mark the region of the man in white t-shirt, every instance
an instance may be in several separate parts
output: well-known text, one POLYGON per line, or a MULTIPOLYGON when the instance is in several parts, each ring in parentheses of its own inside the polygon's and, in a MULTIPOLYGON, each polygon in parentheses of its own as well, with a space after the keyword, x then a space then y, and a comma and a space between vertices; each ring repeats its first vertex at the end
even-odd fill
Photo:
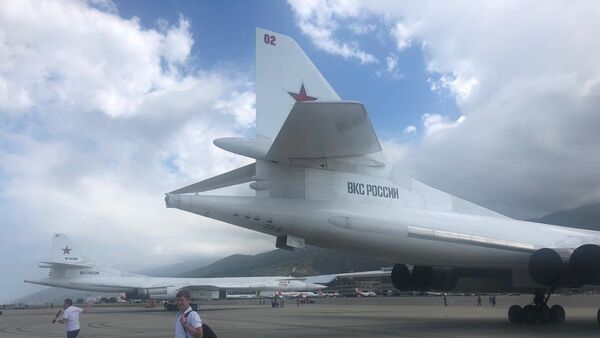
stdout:
POLYGON ((179 311, 176 318, 175 327, 175 338, 202 338, 203 336, 202 322, 198 312, 192 310, 190 303, 190 299, 191 297, 189 291, 185 290, 181 290, 176 294, 177 304, 179 311))
POLYGON ((80 331, 79 317, 81 313, 87 313, 91 305, 91 301, 87 304, 85 309, 73 306, 73 303, 71 299, 68 298, 64 300, 63 309, 64 309, 62 318, 57 321, 62 324, 66 324, 66 330, 67 338, 76 338, 80 331))

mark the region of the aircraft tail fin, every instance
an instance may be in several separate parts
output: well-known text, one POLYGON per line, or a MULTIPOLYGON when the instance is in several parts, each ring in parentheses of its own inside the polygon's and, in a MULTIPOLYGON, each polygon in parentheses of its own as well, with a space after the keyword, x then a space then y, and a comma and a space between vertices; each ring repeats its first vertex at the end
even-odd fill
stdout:
POLYGON ((273 140, 277 135, 295 102, 312 101, 340 101, 339 97, 323 76, 301 48, 291 37, 263 29, 257 27, 255 36, 256 52, 256 125, 257 135, 267 137, 273 140))
POLYGON ((77 245, 70 240, 65 234, 58 233, 52 236, 52 249, 49 261, 41 262, 41 263, 54 266, 55 265, 78 267, 76 266, 90 266, 94 265, 94 262, 83 254, 77 245))

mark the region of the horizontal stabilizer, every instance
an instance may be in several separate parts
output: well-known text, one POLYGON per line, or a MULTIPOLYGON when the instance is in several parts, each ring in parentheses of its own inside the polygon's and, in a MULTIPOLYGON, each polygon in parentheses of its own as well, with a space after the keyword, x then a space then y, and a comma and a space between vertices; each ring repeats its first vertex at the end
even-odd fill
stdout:
POLYGON ((267 154, 268 159, 275 160, 293 158, 321 158, 359 156, 378 152, 382 150, 363 104, 356 102, 340 101, 338 102, 297 102, 292 109, 267 154))
POLYGON ((83 264, 75 263, 63 262, 41 261, 39 267, 42 268, 54 268, 58 267, 73 268, 88 268, 96 266, 93 264, 83 264))
POLYGON ((203 192, 225 187, 249 182, 254 180, 255 172, 256 172, 255 163, 250 164, 216 176, 170 192, 172 194, 182 194, 203 192))

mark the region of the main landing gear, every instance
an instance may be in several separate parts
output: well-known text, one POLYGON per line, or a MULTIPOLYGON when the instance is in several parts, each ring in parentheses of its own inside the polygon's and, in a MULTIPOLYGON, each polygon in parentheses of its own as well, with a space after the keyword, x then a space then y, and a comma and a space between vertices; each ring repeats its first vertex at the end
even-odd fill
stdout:
MULTIPOLYGON (((565 312, 562 306, 558 305, 554 305, 549 308, 547 304, 549 298, 552 293, 553 289, 549 289, 546 297, 544 289, 536 289, 533 303, 522 307, 518 305, 514 305, 509 308, 508 315, 510 322, 514 324, 534 324, 557 323, 562 323, 565 319, 565 312)), ((598 314, 600 322, 600 311, 598 314)))

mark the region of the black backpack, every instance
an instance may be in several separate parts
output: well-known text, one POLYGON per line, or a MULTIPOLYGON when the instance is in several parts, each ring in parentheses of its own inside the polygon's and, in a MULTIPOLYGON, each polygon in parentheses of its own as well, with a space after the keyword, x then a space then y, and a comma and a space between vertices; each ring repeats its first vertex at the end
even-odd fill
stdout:
MULTIPOLYGON (((202 326, 203 334, 203 338, 217 338, 217 336, 216 334, 207 324, 203 323, 202 326)), ((185 314, 186 319, 190 313, 193 312, 197 312, 193 310, 185 314)), ((186 331, 186 336, 187 334, 187 332, 184 326, 184 331, 186 331)))
POLYGON ((203 334, 203 338, 217 338, 217 337, 216 333, 206 324, 204 323, 202 324, 203 334))

